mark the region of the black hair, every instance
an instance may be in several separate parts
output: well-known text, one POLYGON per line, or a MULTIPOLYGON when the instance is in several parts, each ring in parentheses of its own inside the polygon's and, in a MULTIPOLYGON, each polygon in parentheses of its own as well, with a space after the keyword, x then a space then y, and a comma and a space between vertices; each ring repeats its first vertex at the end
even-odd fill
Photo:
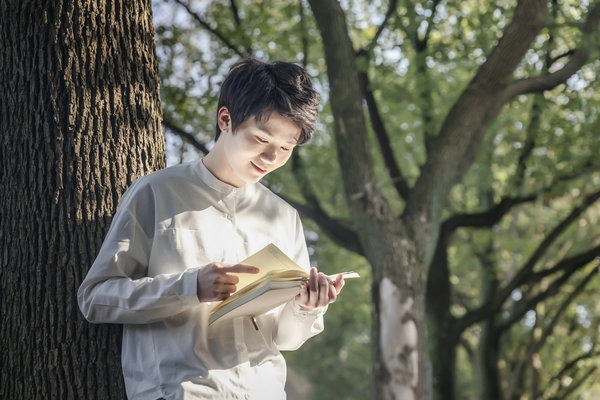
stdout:
MULTIPOLYGON (((302 67, 292 63, 279 61, 270 63, 266 63, 253 58, 245 58, 233 66, 222 84, 218 104, 218 111, 224 106, 228 109, 231 119, 231 127, 233 131, 250 118, 254 117, 257 121, 263 122, 270 117, 271 112, 276 112, 297 124, 302 130, 297 144, 307 143, 310 139, 315 126, 318 113, 318 99, 308 74, 302 67)), ((216 135, 217 140, 221 132, 217 122, 216 135)))

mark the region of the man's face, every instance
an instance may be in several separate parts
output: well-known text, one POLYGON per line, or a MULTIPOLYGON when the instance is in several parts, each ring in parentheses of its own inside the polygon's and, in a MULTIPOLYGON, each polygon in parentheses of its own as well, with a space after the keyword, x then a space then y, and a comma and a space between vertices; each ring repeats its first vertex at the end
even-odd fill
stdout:
POLYGON ((225 179, 231 184, 239 187, 246 183, 255 183, 267 174, 284 165, 290 157, 300 135, 301 131, 299 127, 289 119, 273 111, 265 122, 258 122, 252 117, 239 126, 232 135, 231 131, 221 133, 219 140, 225 140, 224 146, 225 154, 230 168, 225 179))

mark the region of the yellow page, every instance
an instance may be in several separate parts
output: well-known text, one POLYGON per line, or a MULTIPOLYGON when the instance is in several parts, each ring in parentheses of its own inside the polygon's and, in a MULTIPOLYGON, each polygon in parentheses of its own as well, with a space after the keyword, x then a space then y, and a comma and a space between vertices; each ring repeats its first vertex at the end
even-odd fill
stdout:
POLYGON ((260 279, 272 271, 283 270, 296 270, 308 274, 306 271, 287 256, 277 247, 273 244, 269 244, 263 249, 240 262, 240 264, 244 264, 256 266, 260 269, 260 272, 256 274, 237 274, 239 281, 236 286, 238 291, 248 285, 260 279))
POLYGON ((282 271, 278 270, 276 271, 271 271, 257 280, 238 290, 228 298, 222 301, 211 310, 211 314, 216 312, 239 297, 243 297, 248 293, 252 292, 263 285, 270 281, 293 281, 297 282, 298 288, 303 280, 308 279, 309 274, 304 271, 292 270, 288 270, 282 271))

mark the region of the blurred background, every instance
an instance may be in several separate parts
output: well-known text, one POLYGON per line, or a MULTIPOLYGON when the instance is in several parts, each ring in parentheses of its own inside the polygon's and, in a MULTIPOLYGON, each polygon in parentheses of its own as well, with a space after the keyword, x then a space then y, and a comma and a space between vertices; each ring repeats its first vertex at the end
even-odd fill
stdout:
MULTIPOLYGON (((440 239, 435 243, 437 263, 447 269, 446 321, 469 321, 452 344, 455 358, 450 369, 458 399, 600 399, 599 347, 600 321, 597 272, 600 243, 600 146, 598 33, 588 34, 582 27, 593 5, 584 0, 551 0, 546 24, 512 75, 514 79, 548 75, 563 68, 581 45, 590 51, 588 61, 563 82, 548 90, 519 95, 506 104, 490 125, 467 173, 452 189, 444 207, 440 239), (511 282, 527 270, 527 277, 514 286, 511 282)), ((232 64, 249 54, 265 61, 282 60, 295 62, 307 68, 322 101, 318 126, 311 142, 298 149, 292 161, 262 182, 301 209, 312 262, 325 272, 356 270, 363 279, 348 282, 339 301, 328 309, 325 332, 305 344, 299 351, 288 353, 288 399, 366 399, 372 397, 372 325, 371 268, 369 261, 352 249, 338 229, 327 229, 327 218, 343 221, 354 230, 344 195, 340 164, 335 145, 334 120, 329 101, 329 87, 322 38, 307 1, 192 0, 153 0, 164 131, 167 145, 167 165, 190 161, 203 155, 213 144, 218 89, 232 64)), ((439 131, 461 92, 484 64, 513 17, 516 1, 500 0, 430 1, 340 1, 365 88, 364 106, 378 186, 398 215, 406 204, 398 196, 388 173, 390 153, 409 185, 414 184, 427 157, 427 142, 439 131), (382 143, 377 121, 383 124, 388 141, 382 143)), ((427 294, 434 303, 436 278, 430 271, 427 294)), ((430 363, 446 362, 431 346, 428 355, 430 363)), ((435 309, 427 307, 426 321, 436 317, 435 309)), ((427 329, 428 335, 444 335, 443 330, 427 329)), ((425 382, 437 379, 430 370, 425 382)))

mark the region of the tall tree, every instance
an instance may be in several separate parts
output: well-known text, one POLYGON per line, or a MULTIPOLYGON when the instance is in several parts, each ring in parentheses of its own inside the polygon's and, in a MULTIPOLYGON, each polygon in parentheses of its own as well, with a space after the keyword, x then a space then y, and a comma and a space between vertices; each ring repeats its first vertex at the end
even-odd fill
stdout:
POLYGON ((160 126, 161 112, 151 2, 136 0, 82 2, 73 0, 40 1, 8 0, 0 3, 0 119, 0 179, 2 183, 0 213, 0 302, 1 312, 0 341, 2 349, 0 368, 0 398, 13 399, 113 399, 124 398, 120 359, 120 326, 92 326, 84 321, 77 307, 76 293, 104 238, 121 193, 136 177, 164 166, 164 142, 160 126))
MULTIPOLYGON (((373 161, 369 151, 368 130, 362 112, 362 100, 357 55, 351 40, 343 11, 338 2, 333 1, 310 1, 322 38, 329 79, 332 111, 335 118, 336 142, 348 206, 358 229, 357 234, 373 269, 373 300, 376 311, 374 317, 377 363, 374 372, 378 399, 423 399, 425 386, 424 366, 426 343, 420 339, 425 337, 426 327, 424 317, 426 274, 433 259, 443 220, 442 215, 451 189, 461 181, 475 161, 486 133, 504 106, 518 95, 552 89, 567 79, 589 60, 589 47, 582 43, 573 53, 570 60, 555 72, 533 78, 515 79, 514 74, 526 53, 547 22, 548 4, 542 0, 524 0, 517 3, 512 20, 503 31, 502 36, 448 112, 437 133, 426 137, 427 157, 414 184, 409 188, 401 174, 390 175, 397 183, 398 194, 406 203, 398 218, 375 182, 373 161)), ((462 318, 456 328, 446 333, 447 325, 429 325, 436 330, 431 346, 439 345, 439 338, 457 341, 459 333, 477 317, 472 313, 462 318)), ((600 3, 590 9, 589 17, 581 26, 587 36, 596 31, 600 18, 600 3)), ((444 368, 444 363, 455 364, 451 353, 443 363, 433 361, 434 377, 453 380, 453 373, 446 371, 436 373, 435 368, 444 368)), ((514 278, 520 285, 537 261, 535 255, 531 263, 514 278)), ((435 390, 436 398, 448 398, 455 391, 451 385, 435 390)), ((510 293, 510 286, 492 301, 502 303, 510 293)), ((422 47, 427 45, 429 29, 416 41, 422 47)), ((596 194, 584 201, 584 209, 595 200, 596 194)), ((437 4, 434 0, 430 15, 435 13, 437 4)), ((437 283, 434 277, 428 281, 432 286, 437 283)), ((394 166, 389 173, 400 170, 394 166)), ((434 293, 439 296, 448 290, 434 293)))

